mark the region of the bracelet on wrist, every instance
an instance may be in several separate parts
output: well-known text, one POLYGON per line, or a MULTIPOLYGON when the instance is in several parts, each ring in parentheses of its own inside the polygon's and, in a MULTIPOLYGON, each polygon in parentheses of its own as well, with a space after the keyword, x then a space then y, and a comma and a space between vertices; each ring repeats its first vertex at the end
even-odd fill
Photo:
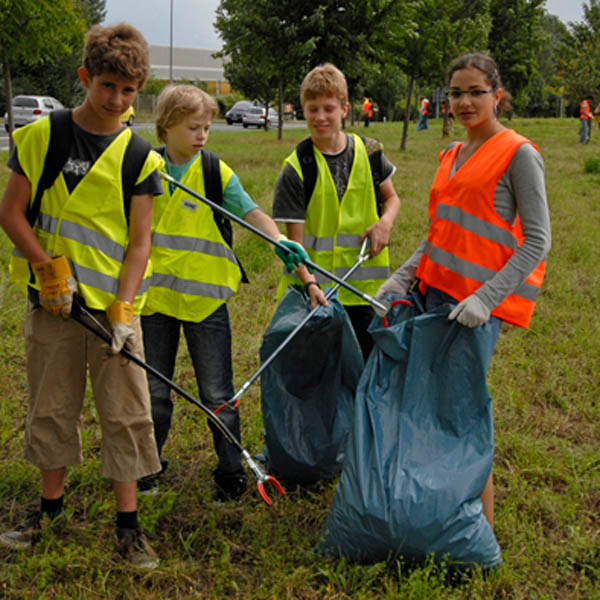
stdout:
POLYGON ((308 281, 304 286, 305 291, 308 293, 309 293, 309 289, 311 285, 314 285, 321 289, 320 286, 317 281, 308 281))

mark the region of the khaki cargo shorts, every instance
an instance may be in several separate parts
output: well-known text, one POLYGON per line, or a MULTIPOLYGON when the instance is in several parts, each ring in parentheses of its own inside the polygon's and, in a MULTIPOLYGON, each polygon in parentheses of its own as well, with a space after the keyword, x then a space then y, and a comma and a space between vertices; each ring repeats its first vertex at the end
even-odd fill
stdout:
MULTIPOLYGON (((30 304, 24 324, 29 390, 30 394, 24 444, 24 457, 42 470, 48 470, 82 462, 81 425, 88 367, 98 419, 102 430, 101 451, 101 474, 116 481, 128 482, 159 471, 160 465, 154 435, 149 394, 145 370, 122 357, 109 354, 107 344, 74 320, 52 316, 42 308, 32 309, 30 304)), ((143 358, 142 337, 139 316, 132 323, 138 339, 134 352, 143 358)), ((108 319, 103 311, 94 311, 94 316, 110 331, 108 319)))

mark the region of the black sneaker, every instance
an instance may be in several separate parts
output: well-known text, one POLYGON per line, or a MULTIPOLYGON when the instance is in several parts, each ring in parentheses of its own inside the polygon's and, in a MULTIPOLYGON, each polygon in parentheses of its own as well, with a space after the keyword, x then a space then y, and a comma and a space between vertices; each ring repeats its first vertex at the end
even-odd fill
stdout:
POLYGON ((232 500, 237 500, 245 493, 247 486, 247 477, 244 471, 238 471, 231 473, 223 473, 217 470, 213 473, 215 483, 217 487, 215 498, 216 502, 226 502, 232 500))
POLYGON ((155 475, 146 476, 138 480, 138 490, 140 494, 150 496, 156 496, 159 491, 159 482, 160 474, 153 474, 155 475))
POLYGON ((23 522, 16 526, 14 530, 8 531, 0 534, 0 543, 5 546, 15 549, 24 549, 29 547, 37 541, 41 535, 42 529, 42 512, 38 510, 36 511, 31 511, 26 517, 23 522))
POLYGON ((151 547, 147 539, 148 534, 138 527, 137 529, 121 528, 116 529, 117 542, 116 545, 116 551, 135 568, 140 569, 153 569, 157 568, 159 564, 159 560, 155 552, 151 547))

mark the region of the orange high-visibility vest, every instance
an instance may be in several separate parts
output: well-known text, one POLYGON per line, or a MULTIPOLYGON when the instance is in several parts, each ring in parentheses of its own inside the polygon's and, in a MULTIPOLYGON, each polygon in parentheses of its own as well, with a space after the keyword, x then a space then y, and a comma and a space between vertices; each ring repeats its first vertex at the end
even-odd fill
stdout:
MULTIPOLYGON (((494 195, 497 184, 519 146, 530 141, 509 129, 505 129, 488 139, 467 162, 450 178, 451 169, 461 144, 456 145, 440 157, 441 162, 430 192, 429 209, 430 225, 427 248, 420 261, 417 271, 421 292, 425 293, 428 286, 438 288, 460 301, 472 294, 504 266, 524 239, 519 217, 512 226, 499 217, 494 208, 494 195)), ((490 312, 511 324, 525 328, 529 325, 544 275, 546 263, 542 260, 522 285, 490 312)))
POLYGON ((580 119, 582 120, 586 120, 590 118, 589 113, 590 115, 590 106, 588 101, 587 100, 583 100, 580 105, 580 119))

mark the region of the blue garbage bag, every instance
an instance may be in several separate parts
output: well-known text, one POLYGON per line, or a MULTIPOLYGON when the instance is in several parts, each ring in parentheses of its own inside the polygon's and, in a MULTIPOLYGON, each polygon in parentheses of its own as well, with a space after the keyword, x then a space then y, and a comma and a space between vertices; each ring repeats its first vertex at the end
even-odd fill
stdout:
MULTIPOLYGON (((334 476, 340 472, 343 459, 343 447, 352 422, 354 396, 364 364, 359 344, 346 311, 334 295, 329 301, 329 306, 320 308, 273 361, 261 376, 261 401, 265 440, 263 452, 271 471, 289 482, 311 483, 334 476)), ((289 286, 276 310, 264 336, 260 351, 261 362, 265 361, 311 310, 309 296, 299 287, 289 286)))
POLYGON ((375 318, 369 329, 376 343, 363 372, 356 394, 354 424, 348 439, 344 466, 318 548, 322 552, 363 562, 378 561, 402 556, 406 561, 419 563, 432 555, 437 562, 443 558, 456 566, 491 568, 501 563, 500 550, 492 530, 483 514, 480 496, 491 470, 494 450, 492 406, 485 380, 495 340, 490 323, 472 329, 447 319, 451 306, 445 303, 433 312, 423 314, 413 300, 411 305, 394 306, 388 315, 390 327, 386 329, 379 318, 375 318))

